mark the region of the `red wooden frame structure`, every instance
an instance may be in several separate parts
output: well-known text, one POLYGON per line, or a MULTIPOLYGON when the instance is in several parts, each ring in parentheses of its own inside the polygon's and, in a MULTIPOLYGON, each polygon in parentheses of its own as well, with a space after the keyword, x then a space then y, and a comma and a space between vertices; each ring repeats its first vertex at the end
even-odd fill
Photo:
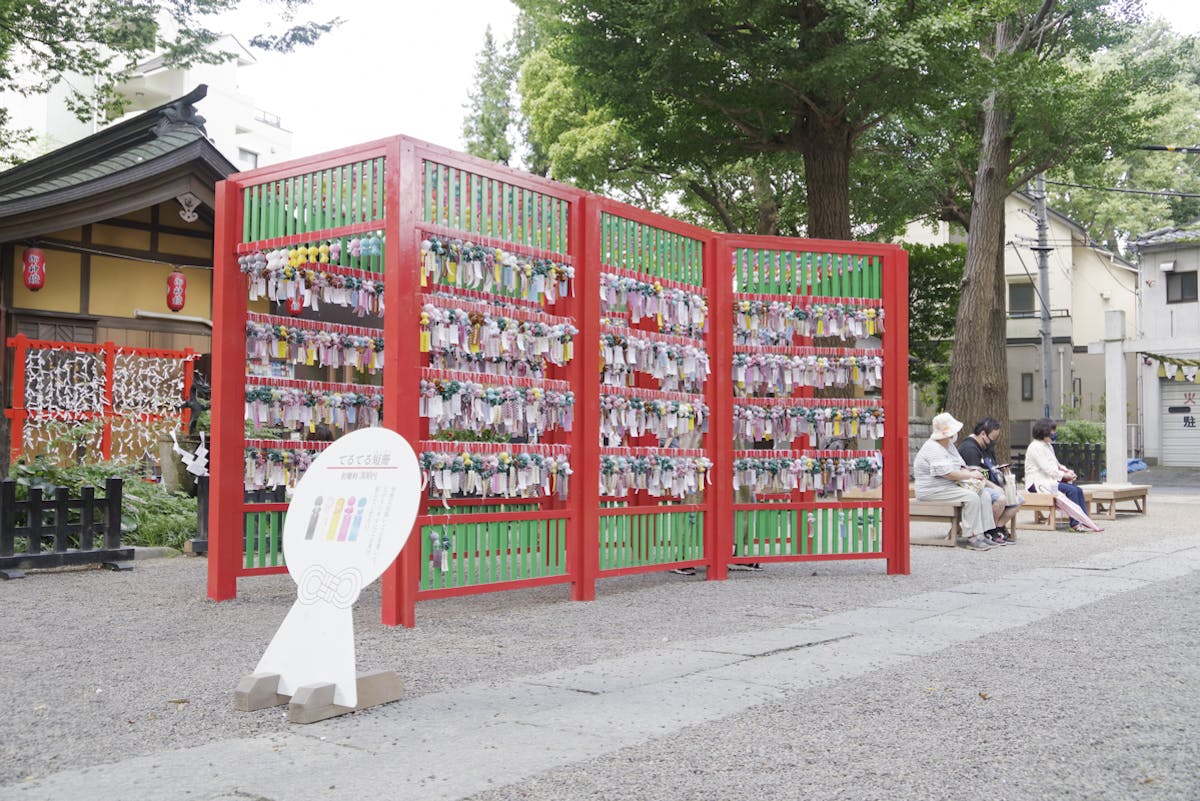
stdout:
POLYGON ((4 412, 12 421, 11 458, 14 462, 26 455, 24 430, 29 421, 53 420, 70 426, 100 421, 104 424, 100 432, 99 455, 105 462, 113 459, 113 426, 124 423, 149 427, 161 421, 170 420, 172 429, 178 426, 186 430, 190 421, 191 409, 182 405, 191 395, 196 354, 192 349, 168 350, 117 346, 112 341, 98 344, 30 339, 21 334, 7 340, 8 346, 13 349, 13 376, 12 407, 4 412), (99 406, 91 410, 32 408, 26 406, 27 363, 30 351, 43 350, 81 354, 94 354, 98 364, 102 364, 103 386, 99 406), (117 398, 121 379, 116 361, 119 354, 145 359, 165 359, 181 361, 183 382, 177 410, 169 415, 124 408, 117 398))
MULTIPOLYGON (((483 460, 515 477, 517 460, 543 464, 542 486, 568 491, 485 497, 447 490, 427 493, 409 544, 383 578, 383 622, 413 626, 417 600, 567 582, 572 600, 593 599, 597 578, 702 565, 710 579, 725 579, 728 562, 884 558, 889 573, 908 573, 907 410, 907 256, 901 248, 881 244, 724 235, 406 137, 397 137, 232 176, 218 185, 215 251, 209 598, 234 598, 237 578, 286 570, 277 548, 287 504, 248 502, 244 482, 247 449, 273 444, 247 440, 243 420, 248 384, 265 383, 247 376, 247 321, 277 319, 251 314, 248 299, 264 262, 299 248, 301 264, 271 273, 273 292, 295 294, 323 282, 382 288, 383 384, 365 389, 383 398, 382 424, 400 433, 429 460, 454 459, 455 471, 485 471, 483 460), (882 444, 882 500, 846 501, 819 495, 810 488, 734 501, 735 460, 759 453, 733 451, 734 354, 756 349, 735 345, 732 311, 748 290, 782 301, 837 302, 843 295, 876 302, 887 317, 881 347, 869 351, 883 359, 881 398, 871 400, 894 425, 882 444), (529 443, 431 441, 418 387, 461 379, 500 390, 573 391, 573 426, 550 425, 529 443), (560 325, 562 353, 504 365, 473 344, 455 357, 471 363, 436 364, 427 333, 430 310, 470 317, 474 337, 489 323, 560 325), (662 409, 681 437, 611 426, 603 405, 662 409), (658 311, 640 316, 602 297, 602 276, 659 299, 658 311), (627 488, 606 470, 676 482, 674 491, 627 488), (434 239, 485 254, 488 268, 459 257, 430 256, 434 239), (383 238, 381 254, 347 256, 348 243, 383 238), (655 365, 623 361, 636 347, 655 354, 655 365), (742 537, 732 524, 753 515, 754 532, 742 537), (525 378, 488 373, 529 369, 525 378), (711 371, 704 381, 697 366, 706 360, 711 371)), ((794 449, 771 451, 770 460, 794 453, 811 464, 870 463, 878 451, 815 452, 817 442, 804 435, 794 449)), ((750 404, 834 403, 865 406, 866 399, 814 400, 813 389, 789 387, 750 404)), ((791 348, 757 347, 757 353, 815 351, 825 341, 800 335, 791 348)), ((277 447, 320 450, 321 442, 279 442, 277 447)), ((427 468, 433 482, 452 479, 448 468, 427 468)), ((299 328, 320 328, 306 309, 299 328)), ((830 346, 822 354, 867 352, 830 346)))

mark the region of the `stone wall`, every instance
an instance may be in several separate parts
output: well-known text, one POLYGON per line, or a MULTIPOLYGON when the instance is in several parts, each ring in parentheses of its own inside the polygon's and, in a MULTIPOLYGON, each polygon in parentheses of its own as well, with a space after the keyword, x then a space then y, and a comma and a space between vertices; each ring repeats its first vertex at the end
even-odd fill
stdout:
POLYGON ((929 420, 917 419, 910 419, 908 424, 909 438, 909 446, 908 463, 910 470, 916 455, 919 450, 929 437, 931 432, 931 426, 929 420))

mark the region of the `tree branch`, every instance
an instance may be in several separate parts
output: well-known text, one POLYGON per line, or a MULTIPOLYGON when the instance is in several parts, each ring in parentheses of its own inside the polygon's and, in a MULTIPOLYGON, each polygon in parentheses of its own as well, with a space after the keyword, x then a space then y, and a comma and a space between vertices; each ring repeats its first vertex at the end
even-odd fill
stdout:
MULTIPOLYGON (((728 208, 715 188, 707 187, 695 180, 687 180, 686 187, 701 200, 710 206, 720 219, 727 232, 733 232, 737 230, 736 225, 728 208)), ((706 178, 712 183, 712 175, 707 170, 703 172, 706 178)))

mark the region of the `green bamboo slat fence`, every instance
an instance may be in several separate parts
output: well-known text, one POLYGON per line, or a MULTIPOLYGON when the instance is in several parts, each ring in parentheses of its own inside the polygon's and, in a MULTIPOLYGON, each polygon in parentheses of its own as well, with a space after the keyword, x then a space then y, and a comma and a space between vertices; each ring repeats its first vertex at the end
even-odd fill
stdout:
POLYGON ((795 556, 876 553, 882 551, 881 509, 876 507, 841 509, 823 507, 809 510, 779 509, 744 510, 735 512, 734 543, 736 556, 743 557, 795 556))
POLYGON ((676 233, 635 222, 603 211, 600 224, 602 265, 641 274, 648 279, 659 278, 699 287, 703 284, 702 261, 702 242, 676 233))
POLYGON ((481 586, 508 581, 566 575, 566 519, 548 519, 511 521, 490 521, 466 523, 441 522, 421 527, 421 590, 432 590, 456 587, 481 586), (441 543, 449 542, 446 570, 433 562, 435 535, 441 543))
POLYGON ((602 515, 599 519, 600 570, 613 570, 634 567, 661 565, 704 558, 703 525, 703 512, 669 512, 653 511, 645 514, 602 515))
POLYGON ((385 205, 384 159, 381 157, 245 187, 243 191, 243 242, 254 242, 359 224, 383 221, 385 205))
POLYGON ((733 268, 737 291, 745 293, 803 296, 846 297, 869 299, 881 299, 881 264, 878 257, 736 248, 733 253, 733 268))
POLYGON ((244 514, 244 567, 249 568, 273 567, 283 565, 282 535, 286 512, 252 512, 244 514))
POLYGON ((562 199, 430 160, 423 162, 423 177, 422 220, 427 223, 520 246, 564 254, 569 250, 568 235, 569 203, 562 199))

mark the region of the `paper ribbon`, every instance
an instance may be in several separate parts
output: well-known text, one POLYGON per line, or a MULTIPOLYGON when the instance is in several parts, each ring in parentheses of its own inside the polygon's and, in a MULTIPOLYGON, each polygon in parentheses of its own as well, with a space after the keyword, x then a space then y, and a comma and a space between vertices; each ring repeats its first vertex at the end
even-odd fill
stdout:
POLYGON ((421 285, 445 285, 485 292, 493 292, 546 304, 554 304, 558 298, 570 296, 575 272, 573 266, 548 258, 535 258, 529 255, 464 240, 428 234, 421 243, 421 285))
POLYGON ((853 487, 864 489, 879 487, 882 477, 882 454, 861 457, 813 457, 809 456, 751 457, 736 458, 734 462, 734 489, 746 488, 756 493, 783 493, 795 491, 842 492, 853 487))
POLYGON ((810 386, 815 388, 858 386, 869 391, 882 385, 883 357, 871 355, 791 355, 762 352, 735 352, 733 358, 733 378, 740 388, 750 392, 773 391, 778 394, 788 395, 793 388, 810 386))

